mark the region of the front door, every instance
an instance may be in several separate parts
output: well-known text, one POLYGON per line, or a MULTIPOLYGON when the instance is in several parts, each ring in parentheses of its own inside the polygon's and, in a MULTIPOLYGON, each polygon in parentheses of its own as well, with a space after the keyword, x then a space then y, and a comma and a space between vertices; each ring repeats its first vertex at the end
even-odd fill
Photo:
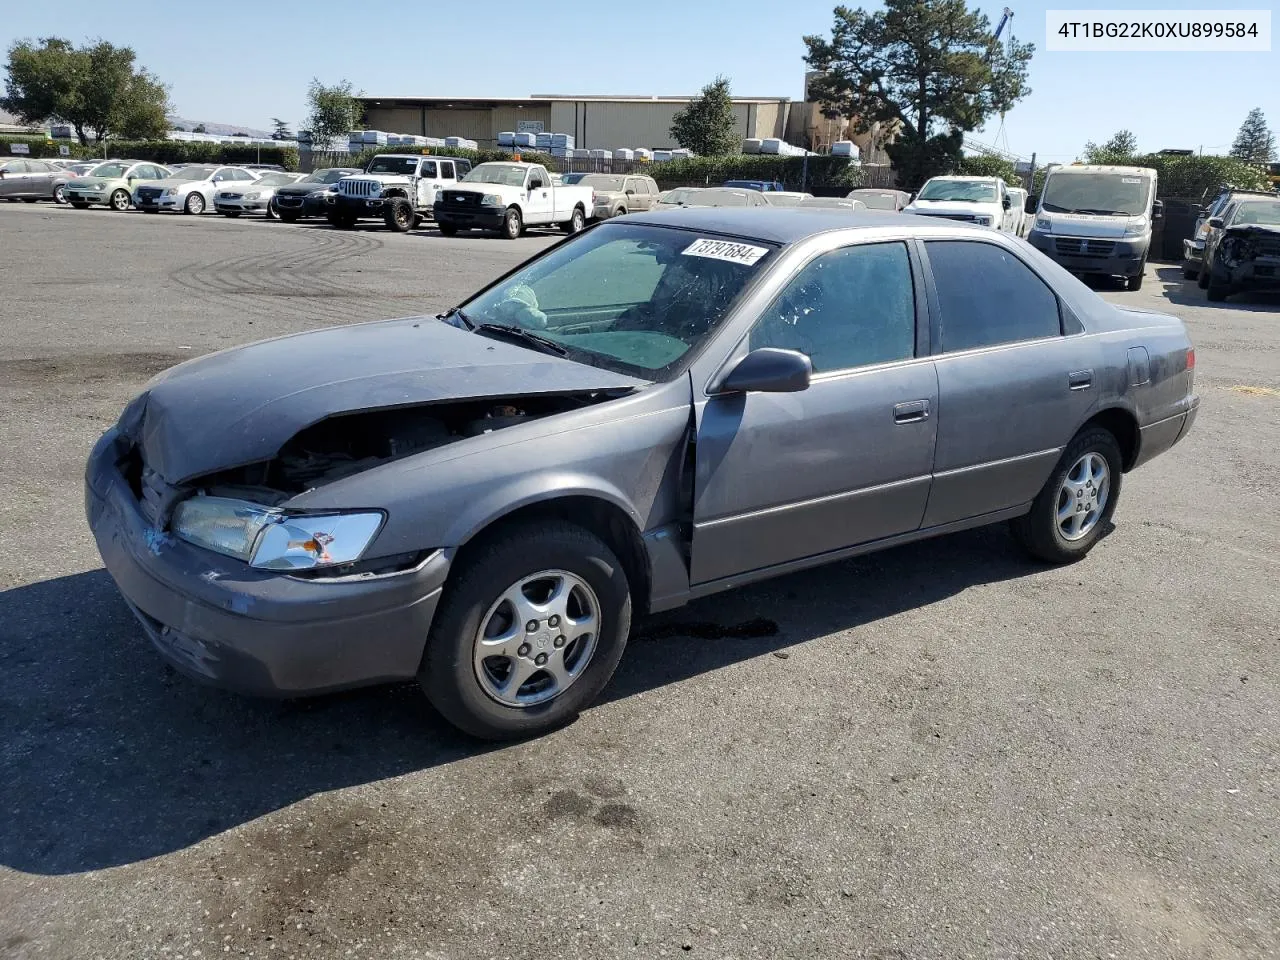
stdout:
POLYGON ((419 209, 431 209, 439 186, 439 170, 437 161, 423 161, 419 168, 417 183, 417 194, 414 205, 419 209))
POLYGON ((524 219, 526 223, 533 224, 549 223, 553 221, 553 190, 546 176, 539 170, 529 172, 527 198, 524 219))
POLYGON ((700 584, 915 530, 921 523, 929 494, 937 419, 938 387, 933 361, 918 350, 918 317, 925 317, 923 293, 906 242, 852 244, 817 256, 805 265, 757 320, 750 335, 749 348, 772 347, 800 350, 812 359, 815 374, 808 389, 794 393, 754 393, 713 396, 696 403, 697 432, 691 581, 700 584))
POLYGON ((924 525, 934 526, 1028 504, 1043 486, 1066 444, 1089 415, 1099 389, 1094 380, 1103 374, 1100 349, 1095 339, 1080 332, 1048 286, 1028 265, 998 243, 967 241, 926 241, 925 248, 937 296, 939 327, 935 336, 940 405, 933 488, 924 525))

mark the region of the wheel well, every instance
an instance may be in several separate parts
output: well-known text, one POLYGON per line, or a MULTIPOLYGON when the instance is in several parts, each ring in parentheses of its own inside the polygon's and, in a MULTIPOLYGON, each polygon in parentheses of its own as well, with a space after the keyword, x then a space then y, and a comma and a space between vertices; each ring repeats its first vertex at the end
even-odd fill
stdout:
POLYGON ((1102 411, 1091 418, 1083 427, 1099 426, 1109 431, 1116 439, 1122 453, 1122 467, 1126 471, 1132 468, 1138 456, 1140 444, 1140 431, 1135 417, 1128 411, 1118 408, 1112 408, 1102 411))
POLYGON ((459 553, 463 557, 479 542, 499 537, 511 527, 549 519, 561 520, 584 528, 604 541, 621 561, 632 589, 633 605, 638 614, 647 611, 650 591, 650 574, 647 554, 640 532, 632 520, 622 509, 598 497, 577 495, 542 501, 522 507, 498 518, 477 532, 461 546, 459 553))
POLYGON ((392 188, 387 191, 384 198, 389 199, 394 197, 403 199, 407 199, 407 195, 403 189, 397 188, 392 188))

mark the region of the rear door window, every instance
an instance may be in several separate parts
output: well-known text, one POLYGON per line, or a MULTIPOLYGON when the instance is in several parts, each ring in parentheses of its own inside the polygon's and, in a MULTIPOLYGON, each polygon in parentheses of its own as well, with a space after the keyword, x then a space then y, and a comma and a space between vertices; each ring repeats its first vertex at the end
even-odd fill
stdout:
POLYGON ((1062 335, 1062 321, 1056 295, 1025 263, 999 245, 978 241, 927 241, 925 245, 933 275, 939 305, 942 349, 949 352, 1062 335))

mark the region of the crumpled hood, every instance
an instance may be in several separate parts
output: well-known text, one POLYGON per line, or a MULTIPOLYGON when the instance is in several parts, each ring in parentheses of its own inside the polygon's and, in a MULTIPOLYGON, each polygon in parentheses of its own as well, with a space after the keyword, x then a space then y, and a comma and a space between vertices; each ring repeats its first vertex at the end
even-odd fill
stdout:
POLYGON ((1280 237, 1280 225, 1264 224, 1239 224, 1225 229, 1225 235, 1229 236, 1246 237, 1253 236, 1280 237))
POLYGON ((195 358, 161 373, 125 408, 118 425, 122 435, 141 444, 144 461, 169 484, 271 458, 291 438, 306 427, 333 415, 450 400, 633 388, 644 381, 469 332, 431 318, 408 318, 340 327, 280 338, 195 358))

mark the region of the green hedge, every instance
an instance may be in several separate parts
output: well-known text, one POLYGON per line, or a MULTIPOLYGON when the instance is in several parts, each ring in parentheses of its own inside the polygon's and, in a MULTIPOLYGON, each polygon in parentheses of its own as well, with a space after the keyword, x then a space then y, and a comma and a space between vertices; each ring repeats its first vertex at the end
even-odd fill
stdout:
POLYGON ((736 154, 716 157, 694 157, 644 165, 643 169, 665 189, 681 186, 716 186, 732 179, 779 181, 789 190, 800 190, 803 179, 809 191, 837 188, 848 190, 864 185, 863 170, 847 158, 827 156, 812 156, 808 158, 807 179, 805 175, 805 158, 757 154, 736 154))
MULTIPOLYGON (((147 141, 110 140, 105 147, 109 158, 123 158, 162 163, 260 163, 278 164, 289 170, 298 170, 298 152, 293 146, 264 146, 167 140, 147 141)), ((39 135, 29 136, 7 136, 0 138, 0 157, 12 156, 8 143, 27 143, 32 157, 60 157, 59 147, 64 145, 70 147, 70 157, 89 160, 103 158, 103 144, 85 146, 74 142, 50 140, 39 135)))
MULTIPOLYGON (((1271 190, 1264 166, 1229 157, 1150 154, 1131 158, 1123 165, 1155 169, 1158 177, 1157 194, 1160 198, 1175 198, 1193 200, 1212 198, 1222 186, 1254 190, 1271 190)), ((1043 188, 1045 170, 1041 167, 1037 172, 1033 192, 1039 193, 1043 188)))
POLYGON ((956 175, 969 176, 998 177, 1004 179, 1009 186, 1022 187, 1024 182, 1023 177, 1019 175, 1013 162, 996 156, 986 155, 976 155, 963 157, 955 171, 956 175))

